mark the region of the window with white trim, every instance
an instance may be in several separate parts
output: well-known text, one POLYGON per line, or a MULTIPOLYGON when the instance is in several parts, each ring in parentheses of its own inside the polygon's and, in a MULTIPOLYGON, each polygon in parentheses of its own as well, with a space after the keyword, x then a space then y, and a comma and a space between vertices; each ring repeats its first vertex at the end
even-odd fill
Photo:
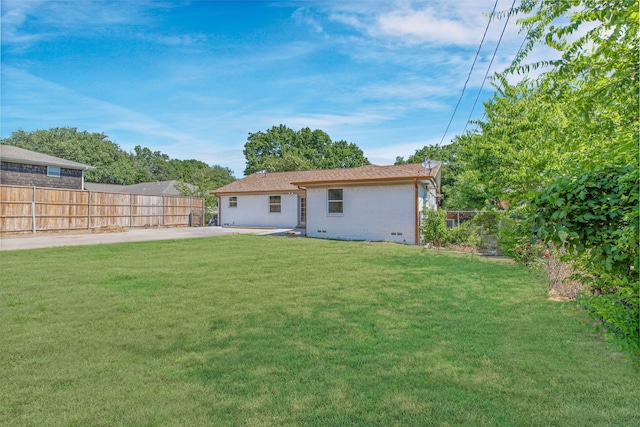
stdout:
POLYGON ((269 212, 272 213, 280 213, 281 211, 281 196, 269 196, 269 212))
POLYGON ((48 166, 47 169, 47 176, 56 177, 61 177, 61 169, 60 167, 48 166))
POLYGON ((343 214, 343 189, 328 189, 327 195, 328 197, 328 214, 343 214))
POLYGON ((229 205, 228 205, 231 209, 233 206, 233 208, 237 207, 237 196, 230 196, 229 199, 229 205))

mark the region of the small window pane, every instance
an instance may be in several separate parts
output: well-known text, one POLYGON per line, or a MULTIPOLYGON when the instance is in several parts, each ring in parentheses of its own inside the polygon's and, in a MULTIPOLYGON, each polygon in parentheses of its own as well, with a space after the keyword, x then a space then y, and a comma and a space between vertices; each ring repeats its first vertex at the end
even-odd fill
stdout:
POLYGON ((269 212, 274 213, 280 213, 281 211, 281 196, 270 196, 269 201, 270 199, 270 208, 269 212))
POLYGON ((328 213, 335 214, 339 213, 343 213, 343 189, 328 189, 328 213))
POLYGON ((343 206, 342 202, 329 202, 329 213, 343 213, 343 206))
POLYGON ((60 177, 61 175, 61 171, 60 167, 58 167, 48 166, 47 173, 48 176, 56 177, 60 177))
POLYGON ((328 199, 331 200, 342 200, 342 194, 343 190, 341 189, 329 189, 328 192, 328 199))
POLYGON ((229 197, 229 207, 237 207, 237 197, 233 196, 229 197))

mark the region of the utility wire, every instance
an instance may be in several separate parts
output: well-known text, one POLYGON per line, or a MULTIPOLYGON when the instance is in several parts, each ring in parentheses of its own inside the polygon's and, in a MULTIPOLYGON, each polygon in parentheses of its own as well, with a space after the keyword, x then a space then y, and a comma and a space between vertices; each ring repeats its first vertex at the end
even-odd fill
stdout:
POLYGON ((440 141, 439 145, 441 145, 449 129, 454 117, 457 110, 462 99, 474 67, 477 60, 490 25, 496 9, 499 0, 496 0, 494 4, 493 9, 490 16, 481 41, 466 80, 463 86, 462 92, 455 107, 451 117, 444 133, 440 141))
MULTIPOLYGON (((482 81, 481 86, 474 101, 472 108, 462 133, 464 134, 470 121, 479 98, 496 55, 502 39, 512 13, 508 13, 507 17, 500 36, 495 48, 490 62, 487 68, 487 70, 482 81)), ((516 58, 518 56, 523 47, 524 43, 527 39, 527 37, 525 37, 522 42, 520 47, 516 54, 516 58)), ((515 4, 516 0, 513 0, 510 11, 512 10, 515 4)))
MULTIPOLYGON (((464 128, 462 133, 464 134, 467 128, 467 127, 471 121, 471 117, 477 101, 485 81, 484 79, 477 97, 466 124, 465 123, 465 128, 464 128)), ((528 33, 527 34, 521 44, 519 49, 516 54, 516 59, 518 56, 521 52, 525 42, 527 41, 528 33)), ((480 121, 483 121, 487 116, 486 111, 484 111, 480 121)), ((474 130, 478 130, 478 124, 476 121, 474 130)), ((485 74, 485 78, 486 80, 486 76, 485 74)))

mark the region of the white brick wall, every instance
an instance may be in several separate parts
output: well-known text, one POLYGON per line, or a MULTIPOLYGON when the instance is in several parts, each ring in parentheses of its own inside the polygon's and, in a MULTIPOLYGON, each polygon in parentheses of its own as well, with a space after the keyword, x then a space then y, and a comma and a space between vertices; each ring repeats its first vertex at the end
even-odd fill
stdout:
POLYGON ((295 228, 297 224, 298 202, 298 196, 295 194, 272 194, 248 195, 237 195, 237 207, 229 207, 229 196, 222 196, 220 201, 221 207, 221 225, 236 226, 261 227, 288 228, 295 228), (281 213, 269 213, 269 195, 277 195, 281 196, 281 213))
POLYGON ((307 220, 307 235, 313 237, 352 240, 389 241, 410 244, 415 244, 415 205, 419 201, 415 199, 414 186, 409 184, 358 186, 344 186, 317 188, 307 188, 308 215, 307 220), (327 188, 343 188, 343 215, 327 214, 327 188))

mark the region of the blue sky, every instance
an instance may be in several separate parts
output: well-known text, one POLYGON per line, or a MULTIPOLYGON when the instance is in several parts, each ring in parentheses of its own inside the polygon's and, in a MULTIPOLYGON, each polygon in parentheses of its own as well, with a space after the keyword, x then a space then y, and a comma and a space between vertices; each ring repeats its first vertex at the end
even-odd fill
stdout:
MULTIPOLYGON (((423 146, 440 143, 464 85, 495 0, 368 1, 166 1, 2 0, 1 137, 8 137, 13 131, 69 127, 105 134, 126 151, 139 144, 180 159, 194 159, 231 168, 241 178, 246 163, 242 151, 248 135, 282 123, 295 130, 305 127, 324 130, 333 139, 356 143, 373 164, 392 164, 397 156, 407 157, 423 146)), ((505 22, 494 19, 463 98, 444 143, 463 131, 505 22)), ((491 69, 499 72, 511 62, 523 39, 514 21, 510 22, 491 69)), ((493 88, 486 83, 472 118, 482 117, 482 101, 492 96, 493 88)), ((499 0, 497 10, 507 10, 512 1, 499 0)))

